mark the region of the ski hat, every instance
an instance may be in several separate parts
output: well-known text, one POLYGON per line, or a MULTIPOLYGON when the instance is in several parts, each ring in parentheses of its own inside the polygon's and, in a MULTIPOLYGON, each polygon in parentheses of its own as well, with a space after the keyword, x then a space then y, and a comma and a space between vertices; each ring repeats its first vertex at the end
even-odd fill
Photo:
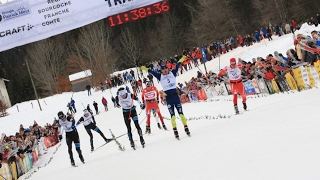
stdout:
POLYGON ((59 111, 57 115, 59 119, 63 119, 65 116, 63 112, 61 111, 59 111))
POLYGON ((298 44, 299 40, 297 39, 294 40, 294 45, 298 44))
POLYGON ((165 63, 164 63, 162 64, 161 65, 161 71, 163 69, 167 69, 167 67, 165 63))
POLYGON ((125 96, 127 92, 124 88, 123 90, 118 91, 118 94, 121 96, 125 96))
POLYGON ((230 64, 236 64, 236 59, 235 58, 231 58, 230 60, 230 64))
POLYGON ((89 114, 89 111, 86 109, 83 110, 84 115, 87 114, 89 114))

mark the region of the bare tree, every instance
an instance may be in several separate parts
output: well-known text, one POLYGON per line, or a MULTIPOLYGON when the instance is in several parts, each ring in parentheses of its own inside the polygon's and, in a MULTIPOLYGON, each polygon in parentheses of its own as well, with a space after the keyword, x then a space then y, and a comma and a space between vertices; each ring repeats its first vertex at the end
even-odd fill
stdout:
POLYGON ((105 26, 104 21, 99 21, 86 26, 82 27, 79 34, 78 39, 73 40, 72 46, 72 50, 73 54, 71 58, 72 62, 77 63, 81 70, 85 70, 90 69, 92 73, 92 81, 93 79, 92 85, 94 86, 109 76, 113 69, 112 66, 114 62, 118 59, 118 57, 113 49, 111 45, 111 30, 109 26, 105 26))
POLYGON ((141 61, 144 57, 144 55, 142 52, 141 45, 140 47, 139 39, 132 33, 128 27, 126 27, 122 30, 121 34, 120 41, 122 47, 121 49, 121 53, 124 55, 125 59, 123 59, 123 62, 127 65, 136 66, 137 62, 141 61))
POLYGON ((51 95, 58 93, 57 85, 57 78, 59 74, 63 71, 65 66, 65 62, 64 55, 65 55, 64 36, 60 35, 55 37, 36 42, 28 45, 27 48, 27 56, 24 58, 29 62, 33 78, 34 78, 38 87, 51 95))

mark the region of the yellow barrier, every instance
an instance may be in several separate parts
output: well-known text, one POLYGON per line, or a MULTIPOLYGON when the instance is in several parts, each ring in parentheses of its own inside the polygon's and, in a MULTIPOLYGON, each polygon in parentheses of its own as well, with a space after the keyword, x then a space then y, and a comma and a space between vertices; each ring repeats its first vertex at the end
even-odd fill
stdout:
POLYGON ((296 82, 293 77, 292 77, 290 73, 286 73, 285 77, 288 84, 291 90, 298 90, 298 88, 296 82))
POLYGON ((306 86, 303 80, 302 72, 300 68, 296 68, 291 71, 294 73, 294 76, 296 79, 297 84, 299 89, 305 89, 306 87, 306 86))
POLYGON ((273 78, 271 82, 272 83, 272 87, 277 94, 278 92, 279 94, 280 90, 275 80, 273 78))

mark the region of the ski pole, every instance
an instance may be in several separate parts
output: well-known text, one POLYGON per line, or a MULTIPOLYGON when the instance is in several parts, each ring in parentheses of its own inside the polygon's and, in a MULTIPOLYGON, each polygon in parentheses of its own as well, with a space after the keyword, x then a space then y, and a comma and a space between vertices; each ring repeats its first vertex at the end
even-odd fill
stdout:
MULTIPOLYGON (((117 139, 123 136, 128 134, 129 133, 125 133, 123 134, 118 136, 114 139, 117 139)), ((143 118, 139 124, 139 125, 143 122, 147 116, 145 116, 145 118, 143 118)), ((133 132, 137 129, 135 128, 135 129, 131 131, 133 132)))
POLYGON ((199 67, 197 67, 199 70, 204 76, 209 86, 210 85, 218 95, 219 97, 220 93, 216 91, 216 90, 211 83, 207 77, 206 74, 203 73, 199 67))
MULTIPOLYGON (((140 121, 139 125, 145 120, 147 116, 146 116, 140 121)), ((136 129, 132 130, 133 133, 137 128, 134 128, 136 129)))

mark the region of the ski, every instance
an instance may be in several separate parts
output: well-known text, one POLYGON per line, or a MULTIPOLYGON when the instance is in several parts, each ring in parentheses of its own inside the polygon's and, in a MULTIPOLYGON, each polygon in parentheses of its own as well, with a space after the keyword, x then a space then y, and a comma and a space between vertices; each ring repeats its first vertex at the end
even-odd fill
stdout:
POLYGON ((113 141, 114 140, 110 140, 112 141, 106 142, 100 146, 91 151, 92 152, 96 151, 97 150, 109 143, 113 141))

